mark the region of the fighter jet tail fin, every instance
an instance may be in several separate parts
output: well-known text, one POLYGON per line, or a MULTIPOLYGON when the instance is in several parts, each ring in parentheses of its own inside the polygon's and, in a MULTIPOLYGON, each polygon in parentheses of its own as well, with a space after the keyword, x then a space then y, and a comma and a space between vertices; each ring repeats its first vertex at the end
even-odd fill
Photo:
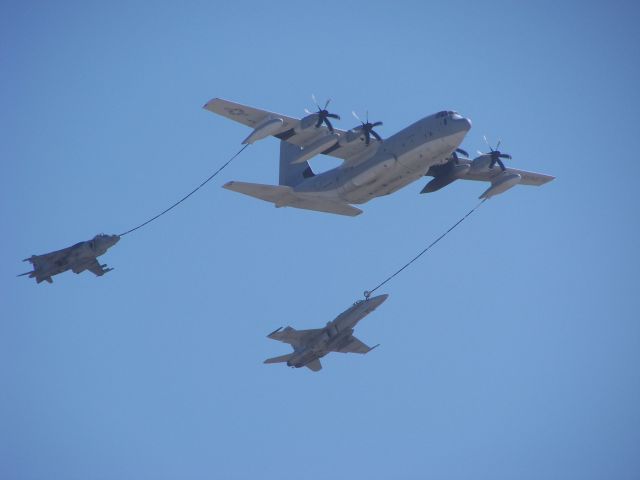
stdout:
POLYGON ((293 357, 294 353, 289 353, 291 354, 288 354, 276 357, 270 358, 264 361, 265 364, 269 364, 286 362, 290 360, 293 357))

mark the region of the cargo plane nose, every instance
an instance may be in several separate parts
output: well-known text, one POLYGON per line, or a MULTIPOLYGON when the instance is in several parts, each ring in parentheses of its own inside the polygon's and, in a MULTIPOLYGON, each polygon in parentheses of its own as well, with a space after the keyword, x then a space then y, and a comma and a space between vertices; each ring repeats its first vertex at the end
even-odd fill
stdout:
POLYGON ((459 114, 454 112, 451 118, 451 122, 457 127, 456 130, 461 131, 468 132, 471 128, 472 124, 471 120, 459 114))

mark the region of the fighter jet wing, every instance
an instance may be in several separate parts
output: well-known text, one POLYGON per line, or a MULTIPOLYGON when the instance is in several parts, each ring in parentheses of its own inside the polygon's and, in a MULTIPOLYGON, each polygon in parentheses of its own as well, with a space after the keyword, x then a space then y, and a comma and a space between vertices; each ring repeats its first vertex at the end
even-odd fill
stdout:
POLYGON ((289 344, 295 347, 301 347, 306 345, 314 337, 320 334, 324 329, 316 329, 298 330, 288 327, 283 330, 277 330, 268 335, 269 338, 289 344))
MULTIPOLYGON (((301 147, 305 147, 313 140, 317 139, 321 130, 329 134, 328 128, 324 124, 317 128, 313 126, 297 132, 295 130, 300 124, 300 119, 218 98, 214 98, 204 105, 204 109, 235 121, 249 127, 254 128, 269 118, 281 118, 283 122, 282 127, 272 136, 301 147)), ((370 145, 365 144, 364 137, 352 131, 348 132, 334 127, 334 132, 342 139, 349 139, 353 141, 339 143, 321 153, 347 161, 355 157, 359 157, 365 151, 375 152, 375 145, 379 142, 375 139, 371 139, 370 145)))
POLYGON ((353 335, 348 337, 346 341, 332 351, 343 353, 354 353, 365 354, 369 352, 372 348, 368 346, 353 335))
POLYGON ((73 269, 74 273, 79 273, 85 270, 89 270, 97 276, 101 276, 108 272, 112 270, 111 268, 103 268, 107 265, 102 265, 94 258, 93 260, 88 262, 84 264, 80 267, 79 271, 74 267, 73 269))

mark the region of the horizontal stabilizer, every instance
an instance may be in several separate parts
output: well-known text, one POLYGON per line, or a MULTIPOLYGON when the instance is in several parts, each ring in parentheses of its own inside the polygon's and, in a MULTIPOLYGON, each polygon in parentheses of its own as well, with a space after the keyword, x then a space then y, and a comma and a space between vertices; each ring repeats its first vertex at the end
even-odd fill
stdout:
POLYGON ((285 206, 287 203, 295 198, 292 188, 287 186, 276 186, 242 182, 231 181, 222 186, 223 188, 257 198, 269 202, 273 203, 277 206, 285 206))
POLYGON ((361 214, 361 210, 349 204, 333 200, 317 195, 306 193, 295 192, 291 187, 282 185, 277 186, 234 181, 230 181, 223 186, 223 188, 230 190, 269 202, 274 203, 276 207, 291 207, 337 214, 348 216, 355 216, 361 214))
POLYGON ((269 364, 286 362, 290 360, 293 357, 294 353, 289 353, 291 354, 288 354, 276 357, 270 358, 264 361, 265 364, 269 364))

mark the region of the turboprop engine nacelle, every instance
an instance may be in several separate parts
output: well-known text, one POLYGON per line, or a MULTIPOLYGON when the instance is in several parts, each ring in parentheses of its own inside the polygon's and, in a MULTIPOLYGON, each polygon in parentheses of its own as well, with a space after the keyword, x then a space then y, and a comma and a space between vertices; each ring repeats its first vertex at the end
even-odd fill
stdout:
POLYGON ((503 193, 509 189, 516 185, 521 181, 522 177, 520 174, 504 172, 492 181, 492 185, 478 198, 483 199, 487 199, 499 194, 503 193))
POLYGON ((429 193, 434 192, 448 185, 454 181, 461 177, 469 171, 471 165, 465 164, 459 165, 454 165, 449 172, 443 175, 437 176, 432 179, 423 189, 420 193, 429 193))
POLYGON ((298 124, 295 128, 295 132, 298 133, 302 132, 302 131, 315 126, 317 123, 319 117, 317 113, 310 113, 310 114, 302 118, 298 124))
POLYGON ((470 172, 474 173, 488 170, 492 160, 491 155, 486 154, 482 154, 474 159, 471 163, 470 168, 470 172))
POLYGON ((302 163, 310 159, 314 156, 326 150, 334 145, 338 142, 339 138, 336 134, 330 134, 328 135, 324 135, 301 149, 299 155, 298 153, 290 163, 295 164, 302 163))
POLYGON ((282 118, 278 118, 268 117, 257 125, 252 133, 247 137, 245 139, 241 144, 251 144, 257 141, 279 132, 282 128, 284 121, 282 118))

